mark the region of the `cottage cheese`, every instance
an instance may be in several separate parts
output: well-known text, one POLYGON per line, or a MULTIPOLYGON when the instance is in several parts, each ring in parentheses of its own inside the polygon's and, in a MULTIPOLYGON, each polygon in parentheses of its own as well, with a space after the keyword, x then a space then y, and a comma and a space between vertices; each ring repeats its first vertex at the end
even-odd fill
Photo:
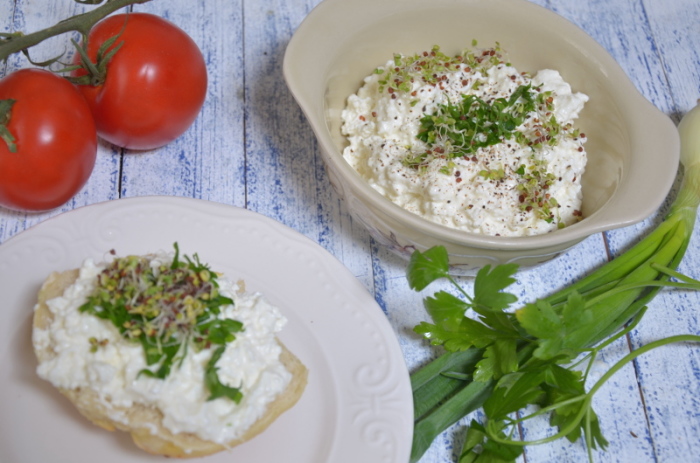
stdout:
POLYGON ((398 55, 365 79, 359 91, 349 97, 342 115, 342 130, 349 143, 342 154, 348 163, 376 190, 403 208, 439 224, 473 233, 506 236, 519 236, 545 233, 575 222, 581 219, 581 179, 586 163, 585 136, 572 126, 588 97, 580 93, 574 93, 556 70, 541 70, 533 76, 520 72, 503 60, 499 48, 467 53, 452 61, 449 69, 440 68, 427 81, 422 78, 426 68, 440 58, 439 48, 431 52, 409 57, 398 55), (547 103, 526 114, 523 123, 516 128, 530 143, 519 143, 513 137, 464 156, 440 156, 440 142, 432 146, 417 138, 421 128, 421 117, 438 114, 440 106, 461 101, 464 95, 472 94, 490 104, 497 98, 508 98, 522 85, 527 85, 547 103), (527 186, 528 171, 544 175, 548 181, 532 188, 527 186), (418 168, 406 162, 426 153, 431 153, 418 168), (529 189, 532 198, 526 200, 524 193, 529 189), (547 124, 558 129, 546 132, 547 124), (540 207, 542 198, 546 198, 544 207, 540 207))
MULTIPOLYGON (((164 414, 163 425, 174 433, 187 432, 196 434, 203 439, 223 444, 241 436, 265 411, 266 407, 290 382, 291 376, 279 359, 281 349, 274 337, 286 323, 285 318, 259 294, 241 294, 237 285, 223 278, 218 279, 220 294, 232 298, 235 304, 221 307, 220 318, 230 318, 243 322, 244 330, 236 334, 236 339, 228 344, 224 353, 217 363, 219 377, 222 383, 242 389, 243 398, 239 404, 225 398, 207 401, 208 393, 203 383, 205 367, 212 354, 211 348, 198 351, 190 349, 179 367, 174 365, 170 375, 162 380, 137 374, 146 367, 143 349, 140 344, 125 341, 111 322, 77 310, 94 290, 97 276, 105 266, 87 259, 80 270, 79 279, 60 296, 46 302, 55 319, 47 330, 34 330, 33 341, 39 350, 50 346, 56 354, 55 358, 39 364, 37 374, 62 389, 89 388, 98 392, 103 404, 113 411, 110 418, 127 424, 127 415, 113 407, 129 407, 134 403, 152 404, 164 414), (91 352, 90 338, 108 339, 105 346, 91 352)), ((172 262, 172 254, 160 254, 153 257, 151 266, 172 262)))

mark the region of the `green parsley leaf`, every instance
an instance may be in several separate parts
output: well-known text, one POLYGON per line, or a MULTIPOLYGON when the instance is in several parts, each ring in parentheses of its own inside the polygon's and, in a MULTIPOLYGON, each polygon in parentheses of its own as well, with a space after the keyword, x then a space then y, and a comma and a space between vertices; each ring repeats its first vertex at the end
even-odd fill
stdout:
POLYGON ((516 341, 512 339, 497 339, 485 349, 483 359, 477 363, 474 379, 478 381, 487 381, 493 379, 498 379, 509 373, 517 371, 518 367, 518 363, 516 351, 516 341))
POLYGON ((424 303, 426 310, 433 320, 435 324, 448 331, 458 331, 466 311, 469 306, 465 301, 445 291, 439 291, 432 296, 425 298, 424 303))
POLYGON ((213 344, 226 344, 236 339, 233 333, 241 331, 243 324, 239 321, 231 319, 223 319, 221 320, 217 319, 210 324, 207 330, 207 335, 206 339, 213 344))
POLYGON ((142 335, 140 339, 142 345, 143 345, 146 356, 146 361, 148 366, 159 364, 159 367, 154 371, 147 369, 142 369, 139 373, 139 375, 143 374, 150 377, 161 379, 166 378, 170 373, 174 359, 180 350, 180 344, 175 343, 164 346, 154 346, 150 341, 146 335, 142 335))
POLYGON ((223 384, 218 377, 218 368, 216 365, 225 350, 225 346, 219 346, 213 353, 205 369, 205 384, 210 393, 208 401, 214 400, 222 397, 226 397, 232 400, 236 403, 239 403, 242 398, 242 394, 238 388, 228 386, 223 384))
POLYGON ((448 277, 449 273, 448 252, 443 246, 435 246, 423 252, 417 251, 413 252, 410 259, 407 270, 407 278, 410 288, 417 291, 421 291, 434 281, 439 279, 448 277))
POLYGON ((536 338, 538 346, 533 355, 541 360, 554 359, 573 359, 586 347, 576 344, 575 338, 571 336, 574 332, 590 330, 589 325, 593 320, 592 312, 586 308, 584 299, 578 292, 572 291, 563 307, 556 310, 546 301, 539 300, 534 303, 525 305, 522 309, 516 311, 516 316, 521 325, 528 333, 536 338))
POLYGON ((490 264, 480 269, 477 274, 474 287, 474 304, 494 310, 502 310, 507 308, 513 303, 517 301, 517 297, 513 294, 502 292, 505 288, 511 285, 516 281, 513 275, 518 271, 518 264, 504 264, 491 268, 490 264))
POLYGON ((528 406, 534 404, 539 404, 546 395, 541 386, 544 378, 544 372, 540 370, 516 372, 503 376, 497 385, 492 394, 486 401, 483 408, 489 417, 489 419, 498 420, 506 419, 508 415, 528 406))
POLYGON ((516 316, 521 325, 528 333, 537 338, 551 338, 557 335, 561 335, 563 329, 561 320, 557 313, 550 304, 545 301, 540 299, 533 303, 528 303, 522 308, 516 311, 516 316))
MULTIPOLYGON (((513 315, 502 311, 518 299, 513 295, 501 291, 514 282, 512 276, 517 270, 517 265, 511 264, 496 267, 492 270, 488 265, 479 271, 475 280, 473 300, 463 293, 467 297, 466 301, 445 291, 440 291, 424 299, 424 304, 434 324, 422 322, 413 330, 430 340, 433 345, 443 345, 450 351, 463 350, 471 346, 484 347, 499 339, 516 340, 521 334, 514 326, 513 315), (474 320, 464 315, 470 308, 480 315, 479 320, 474 320)), ((446 278, 455 283, 450 277, 447 253, 445 247, 440 246, 429 249, 422 253, 416 250, 412 255, 407 272, 408 283, 414 290, 421 290, 437 279, 446 278)))
MULTIPOLYGON (((591 442, 593 450, 598 447, 604 450, 607 446, 608 442, 604 437, 600 428, 597 415, 592 409, 588 409, 588 419, 590 424, 591 442)), ((578 421, 576 412, 564 416, 558 409, 550 416, 550 425, 563 429, 578 421)), ((579 423, 582 425, 575 428, 565 436, 571 442, 575 442, 580 438, 584 430, 583 423, 579 423)), ((575 405, 581 406, 580 401, 575 405)))
POLYGON ((421 322, 420 324, 414 327, 414 331, 430 341, 432 345, 443 345, 448 351, 455 352, 463 351, 472 346, 472 343, 464 333, 460 331, 452 331, 444 329, 437 325, 425 322, 421 322))
POLYGON ((443 329, 438 326, 437 325, 425 322, 421 322, 414 327, 414 332, 421 335, 425 338, 429 340, 433 345, 442 345, 449 339, 454 338, 454 333, 443 329))
MULTIPOLYGON (((472 420, 468 428, 466 438, 459 458, 458 463, 514 463, 523 452, 522 446, 497 443, 489 439, 485 427, 475 420, 472 420)), ((505 437, 504 433, 500 432, 501 437, 505 437)))
POLYGON ((473 377, 475 381, 484 382, 488 381, 492 379, 496 376, 496 372, 498 368, 496 364, 497 358, 493 355, 487 355, 485 352, 481 360, 477 363, 475 368, 473 377))
POLYGON ((506 374, 514 372, 518 370, 517 347, 515 339, 497 339, 492 345, 488 347, 486 355, 494 358, 497 369, 494 370, 494 379, 498 379, 506 374))
POLYGON ((567 395, 571 397, 584 394, 585 392, 585 383, 581 371, 567 369, 559 365, 550 363, 546 365, 544 383, 551 389, 552 393, 567 395))

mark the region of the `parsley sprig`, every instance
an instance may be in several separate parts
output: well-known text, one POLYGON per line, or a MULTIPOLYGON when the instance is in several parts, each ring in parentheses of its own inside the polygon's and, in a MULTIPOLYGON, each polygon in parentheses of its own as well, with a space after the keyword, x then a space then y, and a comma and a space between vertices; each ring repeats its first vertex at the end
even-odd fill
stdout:
MULTIPOLYGON (((206 367, 204 382, 210 393, 209 401, 219 397, 226 397, 238 403, 243 398, 239 389, 222 384, 218 376, 216 364, 223 353, 227 344, 235 340, 235 334, 244 328, 240 321, 220 317, 222 306, 233 304, 233 300, 219 293, 218 276, 205 264, 201 263, 197 254, 180 261, 179 248, 175 242, 175 253, 171 264, 154 266, 149 258, 144 256, 128 256, 114 259, 98 276, 96 288, 79 310, 112 322, 125 340, 142 344, 147 366, 140 374, 164 380, 169 375, 174 365, 183 361, 190 347, 198 350, 213 349, 212 355, 206 367)), ((96 351, 103 343, 93 340, 90 349, 96 351)))
POLYGON ((514 462, 526 445, 545 443, 564 437, 572 441, 584 437, 592 461, 591 450, 608 446, 591 403, 594 394, 612 375, 628 362, 650 350, 674 342, 700 342, 700 336, 688 335, 674 336, 653 342, 625 356, 587 391, 586 384, 591 367, 599 351, 634 328, 645 312, 645 306, 663 286, 700 290, 700 282, 674 271, 685 251, 695 215, 683 211, 673 215, 635 247, 579 282, 550 296, 511 310, 518 298, 504 290, 513 283, 518 266, 514 264, 487 266, 477 272, 471 295, 451 276, 447 250, 440 246, 413 253, 407 271, 408 286, 420 292, 436 280, 447 279, 455 291, 439 291, 423 300, 432 322, 421 322, 413 329, 435 345, 443 347, 447 352, 411 375, 415 412, 414 435, 411 462, 417 462, 437 435, 463 416, 481 407, 486 417, 485 423, 471 421, 458 463, 514 462), (550 414, 550 424, 559 430, 548 437, 526 442, 518 439, 518 425, 524 421, 543 414, 550 414), (530 410, 538 406, 535 412, 525 416, 517 415, 524 409, 530 410))

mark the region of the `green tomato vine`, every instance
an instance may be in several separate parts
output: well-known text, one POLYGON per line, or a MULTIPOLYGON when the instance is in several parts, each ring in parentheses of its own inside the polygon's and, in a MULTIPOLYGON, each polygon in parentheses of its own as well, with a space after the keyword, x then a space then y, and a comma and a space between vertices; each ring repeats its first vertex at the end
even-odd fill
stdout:
POLYGON ((77 3, 88 5, 102 5, 88 12, 65 19, 50 27, 27 34, 20 31, 5 33, 0 33, 0 61, 6 62, 11 55, 22 52, 32 64, 40 66, 47 66, 55 62, 58 58, 39 63, 32 61, 29 55, 29 49, 49 38, 71 32, 78 32, 85 37, 93 26, 103 18, 120 9, 131 5, 147 3, 152 0, 73 0, 77 3))

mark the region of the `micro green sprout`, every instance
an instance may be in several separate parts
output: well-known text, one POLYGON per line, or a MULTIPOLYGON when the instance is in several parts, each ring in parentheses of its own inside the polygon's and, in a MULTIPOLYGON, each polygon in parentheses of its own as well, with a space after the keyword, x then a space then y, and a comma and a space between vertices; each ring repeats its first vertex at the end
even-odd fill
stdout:
MULTIPOLYGON (((216 363, 223 353, 226 344, 235 340, 235 334, 243 329, 242 323, 232 319, 218 317, 222 307, 233 304, 233 300, 219 293, 217 275, 201 262, 196 254, 191 258, 184 256, 184 261, 180 261, 179 246, 175 243, 175 253, 171 263, 155 266, 147 256, 128 256, 114 259, 98 276, 96 288, 79 310, 112 322, 126 341, 142 344, 147 367, 139 373, 154 378, 165 379, 169 374, 176 361, 182 362, 190 346, 198 350, 215 349, 205 371, 205 383, 211 395, 210 399, 224 396, 239 403, 242 396, 238 389, 221 384, 218 378, 216 363)), ((90 338, 92 353, 106 345, 106 341, 90 338)))
MULTIPOLYGON (((516 179, 520 202, 520 209, 550 223, 556 220, 560 228, 564 226, 558 213, 559 203, 548 191, 556 178, 547 169, 547 164, 540 159, 542 150, 559 144, 562 137, 578 138, 581 134, 569 124, 562 126, 554 116, 554 93, 525 83, 517 86, 508 97, 483 99, 478 93, 492 67, 508 64, 498 42, 495 47, 479 50, 472 47, 455 56, 447 56, 436 46, 429 51, 410 56, 395 54, 390 66, 374 70, 381 76, 378 82, 380 93, 387 91, 393 98, 402 93, 416 96, 418 88, 425 85, 441 87, 451 73, 461 70, 471 74, 474 79, 458 101, 438 104, 436 109, 422 116, 417 137, 422 142, 402 160, 403 165, 413 168, 420 172, 428 172, 437 160, 439 173, 450 175, 455 171, 454 159, 461 158, 477 161, 488 155, 490 148, 504 143, 519 145, 532 153, 528 161, 529 167, 515 170, 495 168, 482 169, 477 175, 487 181, 501 181, 507 177, 516 179)), ((409 106, 415 106, 419 99, 410 99, 409 106)), ((463 80, 465 87, 470 80, 463 80)))

